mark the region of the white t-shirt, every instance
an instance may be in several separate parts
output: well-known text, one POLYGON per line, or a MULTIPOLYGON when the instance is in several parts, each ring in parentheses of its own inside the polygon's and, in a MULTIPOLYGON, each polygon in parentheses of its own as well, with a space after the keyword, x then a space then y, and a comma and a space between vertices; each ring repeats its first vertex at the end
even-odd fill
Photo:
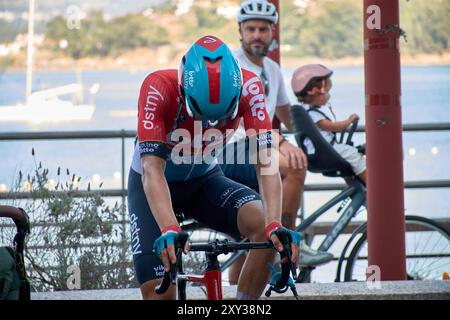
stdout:
MULTIPOLYGON (((334 122, 336 120, 334 115, 329 107, 325 106, 321 106, 320 108, 316 108, 321 112, 310 111, 308 113, 315 124, 321 120, 326 119, 330 119, 334 122), (320 112, 325 113, 326 117, 322 114, 320 112)), ((333 132, 327 131, 321 129, 317 126, 318 129, 327 142, 331 143, 333 140, 334 136, 333 132)), ((312 154, 316 151, 312 143, 308 137, 304 142, 308 154, 312 154)), ((307 110, 311 108, 311 106, 306 104, 302 104, 303 108, 307 110)))
MULTIPOLYGON (((287 95, 281 70, 278 64, 274 61, 267 57, 263 59, 264 72, 268 81, 269 91, 269 95, 265 97, 267 111, 271 120, 273 120, 276 108, 290 103, 289 99, 287 95)), ((260 66, 256 65, 247 58, 242 48, 238 48, 234 54, 241 67, 253 72, 261 78, 261 75, 263 70, 260 66)), ((230 142, 234 142, 239 140, 245 138, 245 130, 242 120, 240 125, 230 142)))
MULTIPOLYGON (((317 109, 321 112, 310 111, 308 113, 315 124, 316 124, 321 120, 325 119, 327 120, 331 119, 332 121, 336 121, 334 114, 332 113, 330 108, 326 106, 322 106, 318 108, 316 107, 313 109, 317 109), (323 115, 325 113, 326 117, 323 115), (323 114, 319 113, 322 112, 323 114)), ((317 127, 327 142, 331 143, 334 137, 334 136, 333 132, 323 130, 318 127, 317 127)), ((303 107, 307 110, 311 107, 308 105, 303 105, 303 107)))

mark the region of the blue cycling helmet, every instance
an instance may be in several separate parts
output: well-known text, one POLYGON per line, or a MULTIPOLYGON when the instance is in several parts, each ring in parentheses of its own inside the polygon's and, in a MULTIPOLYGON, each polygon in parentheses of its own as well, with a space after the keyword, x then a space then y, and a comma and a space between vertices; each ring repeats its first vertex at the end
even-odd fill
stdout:
POLYGON ((202 118, 203 127, 214 126, 220 120, 229 116, 234 119, 237 115, 243 80, 241 70, 236 60, 227 45, 218 38, 213 36, 205 36, 197 40, 182 59, 178 72, 178 78, 181 97, 185 102, 186 107, 188 114, 192 117, 196 115, 202 118))

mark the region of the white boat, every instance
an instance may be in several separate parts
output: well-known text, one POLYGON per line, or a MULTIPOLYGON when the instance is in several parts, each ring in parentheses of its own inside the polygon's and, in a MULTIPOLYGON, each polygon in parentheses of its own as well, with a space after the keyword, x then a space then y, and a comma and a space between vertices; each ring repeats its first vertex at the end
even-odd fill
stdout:
POLYGON ((75 94, 82 95, 83 89, 82 84, 69 84, 64 86, 33 92, 31 86, 32 82, 32 78, 34 31, 34 8, 35 0, 29 0, 28 42, 27 59, 26 98, 25 104, 19 104, 11 106, 0 106, 0 121, 21 121, 37 123, 50 122, 87 120, 91 119, 95 110, 95 105, 91 104, 87 105, 79 105, 67 100, 60 99, 60 95, 75 94))
POLYGON ((28 97, 26 104, 20 104, 12 106, 0 106, 0 121, 23 121, 35 123, 68 121, 87 120, 91 119, 95 110, 95 105, 75 105, 70 101, 63 100, 58 97, 62 95, 79 92, 83 88, 78 84, 71 84, 65 86, 34 92, 28 97))

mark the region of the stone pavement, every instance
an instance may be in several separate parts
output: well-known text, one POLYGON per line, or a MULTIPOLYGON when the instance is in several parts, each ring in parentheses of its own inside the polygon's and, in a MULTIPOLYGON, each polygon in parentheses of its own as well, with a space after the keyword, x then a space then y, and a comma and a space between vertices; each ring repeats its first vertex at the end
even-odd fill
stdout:
MULTIPOLYGON (((381 288, 368 289, 366 282, 328 283, 297 284, 297 290, 300 300, 370 300, 406 300, 419 299, 442 300, 450 300, 450 281, 387 281, 381 283, 381 288)), ((31 300, 141 300, 140 289, 111 289, 109 290, 80 290, 53 292, 37 293, 31 293, 31 300)), ((188 299, 205 299, 206 295, 200 287, 189 287, 187 293, 188 299)), ((224 299, 234 299, 236 291, 236 286, 223 286, 224 299)), ((286 293, 282 294, 273 293, 269 299, 283 299, 287 300, 294 299, 289 289, 286 293)), ((267 299, 264 295, 261 299, 267 299)))

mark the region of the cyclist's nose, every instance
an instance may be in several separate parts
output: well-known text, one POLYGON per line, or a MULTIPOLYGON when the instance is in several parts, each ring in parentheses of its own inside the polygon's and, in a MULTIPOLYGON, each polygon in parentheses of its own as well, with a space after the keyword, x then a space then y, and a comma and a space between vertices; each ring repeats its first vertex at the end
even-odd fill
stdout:
POLYGON ((257 29, 253 32, 252 36, 253 40, 260 40, 261 38, 261 32, 257 29))

